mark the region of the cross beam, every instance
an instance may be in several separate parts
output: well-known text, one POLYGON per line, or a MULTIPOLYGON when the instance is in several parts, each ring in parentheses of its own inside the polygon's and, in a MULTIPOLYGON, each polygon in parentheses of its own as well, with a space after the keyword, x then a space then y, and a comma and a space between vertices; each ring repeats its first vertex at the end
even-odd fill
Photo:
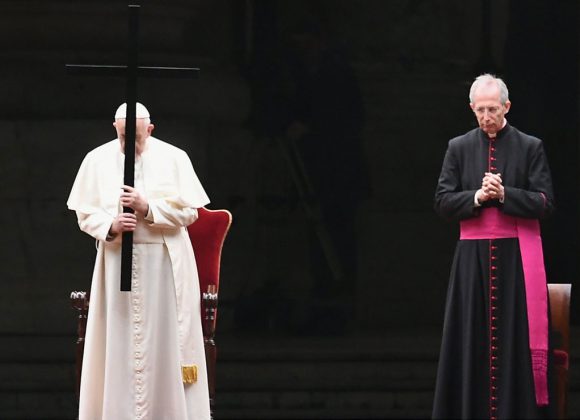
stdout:
MULTIPOLYGON (((139 66, 137 69, 137 77, 166 78, 187 78, 192 79, 198 77, 200 69, 195 67, 166 67, 144 66, 139 66)), ((126 76, 128 67, 124 65, 102 65, 66 64, 65 67, 68 73, 72 75, 79 75, 96 76, 100 75, 107 76, 126 76)))

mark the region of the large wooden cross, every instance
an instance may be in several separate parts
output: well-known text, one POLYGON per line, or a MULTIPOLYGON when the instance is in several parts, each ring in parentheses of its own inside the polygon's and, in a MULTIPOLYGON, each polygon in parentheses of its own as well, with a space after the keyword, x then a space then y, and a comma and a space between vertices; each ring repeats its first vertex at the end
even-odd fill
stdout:
MULTIPOLYGON (((137 86, 137 80, 139 76, 148 77, 163 77, 196 78, 200 68, 180 67, 138 67, 138 50, 139 16, 140 4, 128 5, 129 11, 129 23, 128 60, 127 65, 95 65, 67 64, 66 68, 69 73, 76 74, 126 76, 126 100, 127 106, 126 110, 124 181, 125 185, 134 186, 135 142, 136 120, 137 86)), ((133 232, 124 232, 122 236, 122 257, 120 291, 131 291, 132 266, 133 232)), ((124 206, 123 211, 133 213, 133 209, 124 206)))

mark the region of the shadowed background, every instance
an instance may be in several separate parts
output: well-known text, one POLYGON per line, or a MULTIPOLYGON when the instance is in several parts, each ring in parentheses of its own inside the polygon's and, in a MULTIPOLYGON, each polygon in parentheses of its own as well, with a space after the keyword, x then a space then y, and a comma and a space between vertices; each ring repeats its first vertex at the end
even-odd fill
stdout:
MULTIPOLYGON (((140 80, 138 100, 148 106, 156 127, 154 135, 186 150, 215 208, 228 208, 235 218, 222 258, 218 344, 217 418, 341 418, 429 417, 449 268, 458 228, 435 217, 431 201, 448 139, 476 126, 467 101, 472 78, 487 70, 505 79, 513 105, 507 119, 517 128, 543 139, 552 169, 558 213, 542 225, 549 281, 578 284, 579 184, 579 7, 576 1, 398 1, 169 0, 148 2, 141 7, 140 65, 198 66, 202 69, 199 80, 140 80), (297 120, 309 128, 295 143, 317 193, 307 201, 329 209, 324 220, 347 274, 345 282, 333 279, 313 229, 321 220, 308 220, 280 138, 289 143, 297 120)), ((66 200, 82 158, 91 149, 115 137, 112 116, 124 97, 124 79, 70 76, 63 71, 66 63, 120 64, 126 61, 127 3, 115 0, 82 1, 0 1, 0 217, 4 238, 0 258, 0 418, 75 418, 73 363, 76 322, 67 297, 72 290, 89 290, 95 251, 93 240, 78 230, 75 214, 66 210, 66 200)), ((579 352, 573 347, 570 414, 580 416, 579 352)), ((573 321, 580 322, 573 308, 573 321)))

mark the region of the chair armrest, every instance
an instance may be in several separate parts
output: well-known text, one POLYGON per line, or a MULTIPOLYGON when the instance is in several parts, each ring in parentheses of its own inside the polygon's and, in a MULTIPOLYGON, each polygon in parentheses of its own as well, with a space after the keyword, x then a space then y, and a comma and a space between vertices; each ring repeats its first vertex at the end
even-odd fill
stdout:
POLYGON ((202 326, 204 338, 207 341, 213 341, 215 333, 217 317, 218 297, 217 289, 215 285, 208 285, 207 291, 202 293, 201 303, 202 317, 202 326))
POLYGON ((71 307, 78 312, 78 323, 77 330, 78 338, 77 342, 84 341, 86 330, 86 320, 88 315, 89 305, 89 297, 86 291, 73 291, 70 295, 71 307))
POLYGON ((78 314, 77 325, 76 357, 75 369, 76 385, 76 394, 78 400, 80 393, 80 388, 82 365, 87 319, 89 307, 89 294, 84 291, 73 291, 70 295, 71 307, 76 310, 78 314))

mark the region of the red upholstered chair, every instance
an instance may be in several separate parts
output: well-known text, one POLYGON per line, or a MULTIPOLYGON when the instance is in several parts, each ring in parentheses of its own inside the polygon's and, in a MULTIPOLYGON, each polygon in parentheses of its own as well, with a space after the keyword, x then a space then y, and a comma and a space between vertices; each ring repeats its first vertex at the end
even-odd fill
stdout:
POLYGON ((563 419, 567 417, 567 404, 568 382, 569 360, 569 344, 570 340, 569 325, 570 302, 571 292, 571 284, 548 284, 550 306, 551 324, 554 335, 554 367, 556 379, 555 394, 556 404, 559 418, 563 419))
MULTIPOLYGON (((217 317, 217 311, 221 254, 224 242, 232 221, 232 214, 226 210, 211 210, 201 207, 198 211, 199 216, 197 221, 188 227, 188 233, 194 249, 199 277, 201 297, 201 314, 207 365, 210 402, 213 412, 213 406, 215 395, 216 347, 214 339, 217 317)), ((82 291, 71 292, 71 306, 78 311, 78 335, 76 353, 76 386, 77 398, 79 394, 87 315, 89 308, 89 293, 82 291)))
POLYGON ((201 298, 202 324, 206 357, 210 402, 212 412, 215 398, 216 348, 214 337, 216 327, 221 253, 224 241, 232 222, 232 214, 226 210, 211 210, 204 208, 198 209, 199 217, 197 221, 188 226, 188 232, 196 258, 200 284, 201 298))

